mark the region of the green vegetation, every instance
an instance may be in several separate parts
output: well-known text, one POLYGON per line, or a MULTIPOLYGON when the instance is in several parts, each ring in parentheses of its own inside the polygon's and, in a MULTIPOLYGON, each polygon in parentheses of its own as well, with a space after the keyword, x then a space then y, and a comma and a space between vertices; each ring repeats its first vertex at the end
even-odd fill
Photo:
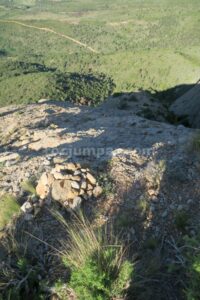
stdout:
POLYGON ((138 199, 137 203, 137 207, 141 214, 144 215, 147 211, 149 207, 149 203, 148 201, 149 199, 147 195, 145 196, 143 196, 138 199))
POLYGON ((21 282, 17 282, 16 286, 8 288, 5 294, 5 298, 1 298, 1 294, 0 296, 0 300, 6 299, 7 300, 17 300, 26 299, 23 297, 26 297, 26 293, 24 292, 26 288, 30 289, 33 295, 33 300, 45 300, 40 289, 41 288, 37 288, 40 290, 38 292, 34 292, 34 289, 39 285, 38 280, 38 271, 37 267, 35 268, 29 264, 27 260, 23 258, 19 258, 16 263, 16 279, 13 275, 15 274, 7 273, 9 282, 12 279, 17 281, 18 278, 21 278, 21 282))
POLYGON ((27 296, 31 294, 31 299, 36 300, 44 300, 47 298, 43 297, 42 288, 42 282, 38 280, 39 272, 41 271, 41 267, 30 260, 32 260, 34 256, 34 253, 32 253, 32 257, 28 254, 27 249, 30 246, 27 244, 27 240, 23 234, 23 231, 19 232, 20 236, 20 243, 14 234, 14 231, 11 230, 10 234, 4 245, 12 256, 12 263, 1 265, 0 272, 0 300, 16 300, 27 299, 27 296))
POLYGON ((114 194, 115 190, 115 185, 112 178, 109 173, 110 172, 103 172, 101 173, 100 173, 98 177, 98 181, 100 185, 100 187, 101 185, 103 189, 103 193, 106 197, 107 196, 114 194))
POLYGON ((35 182, 30 180, 26 180, 28 181, 23 181, 21 184, 22 189, 27 192, 33 195, 33 196, 36 195, 35 182))
POLYGON ((15 197, 12 197, 14 196, 8 194, 4 194, 4 195, 0 197, 0 230, 2 230, 4 226, 10 222, 15 214, 19 213, 20 207, 17 202, 15 197))
MULTIPOLYGON (((55 279, 53 291, 63 300, 68 299, 69 294, 69 290, 73 290, 78 299, 83 300, 88 299, 92 300, 97 299, 101 300, 120 298, 124 296, 134 273, 133 263, 129 262, 125 255, 125 250, 118 238, 113 235, 112 229, 107 226, 103 228, 96 228, 81 214, 73 217, 71 221, 66 221, 60 213, 54 210, 52 215, 64 230, 65 236, 59 249, 52 247, 56 252, 52 255, 55 257, 55 253, 60 262, 55 270, 60 277, 55 279), (64 282, 63 271, 69 273, 69 267, 71 271, 71 275, 64 282)), ((5 246, 12 255, 12 265, 7 261, 0 270, 0 300, 4 299, 17 300, 26 299, 29 294, 34 299, 47 299, 50 291, 47 287, 49 286, 49 272, 42 280, 38 280, 38 276, 45 275, 42 265, 48 261, 47 257, 40 251, 42 246, 52 246, 24 230, 26 226, 23 221, 18 223, 14 223, 12 229, 4 243, 5 246), (33 250, 39 253, 39 258, 33 250)), ((31 232, 36 233, 34 228, 31 232)))
MULTIPOLYGON (((13 103, 27 103, 38 100, 42 97, 49 97, 59 99, 67 98, 68 94, 63 93, 63 88, 57 85, 55 72, 61 74, 104 74, 108 78, 112 78, 116 85, 114 92, 133 91, 140 89, 161 92, 181 84, 190 84, 196 82, 199 78, 200 57, 199 52, 200 41, 199 36, 199 17, 200 3, 196 0, 189 1, 183 0, 164 0, 160 1, 154 0, 147 1, 125 0, 122 5, 121 1, 106 0, 66 1, 36 1, 10 1, 0 0, 0 16, 1 20, 0 33, 1 46, 0 51, 0 62, 13 63, 15 71, 22 67, 15 64, 15 60, 23 62, 23 69, 32 69, 30 73, 17 76, 13 75, 6 78, 0 80, 0 104, 13 103), (18 24, 3 22, 7 20, 15 20, 25 24, 42 28, 49 28, 57 32, 76 39, 97 51, 97 54, 72 41, 54 33, 26 27, 18 24)), ((107 96, 107 92, 100 95, 101 99, 107 96)), ((79 87, 79 78, 75 78, 79 87)), ((89 98, 94 97, 93 90, 89 98)), ((166 96, 160 94, 161 98, 166 96)))
POLYGON ((126 288, 133 275, 133 267, 131 263, 124 258, 124 249, 116 237, 108 233, 107 229, 103 230, 104 229, 95 230, 93 226, 84 218, 81 215, 81 218, 76 218, 74 223, 71 225, 66 224, 70 240, 66 245, 66 251, 63 252, 63 260, 66 266, 70 267, 72 271, 69 286, 73 289, 80 300, 89 299, 91 300, 96 299, 103 300, 110 299, 114 297, 123 297, 126 291, 126 288))
POLYGON ((200 240, 199 236, 198 236, 194 238, 188 237, 186 236, 184 239, 184 249, 186 249, 184 252, 184 259, 186 259, 186 269, 188 278, 188 282, 187 287, 185 291, 186 297, 187 300, 195 300, 199 298, 200 290, 200 240))
POLYGON ((51 216, 59 223, 59 227, 65 234, 58 248, 51 247, 49 243, 42 239, 43 235, 42 228, 35 228, 37 221, 34 226, 26 226, 23 220, 16 220, 6 239, 3 244, 13 260, 6 260, 0 271, 0 299, 20 300, 26 299, 29 294, 34 300, 39 299, 43 300, 55 294, 62 300, 70 299, 70 295, 75 295, 79 300, 92 299, 107 300, 114 299, 124 299, 127 295, 127 299, 151 299, 155 296, 157 300, 164 291, 171 291, 171 286, 176 278, 175 292, 181 297, 177 299, 197 300, 199 295, 200 271, 200 240, 198 234, 194 237, 182 236, 176 240, 171 236, 164 241, 149 235, 147 239, 140 243, 140 249, 131 246, 129 259, 125 248, 115 233, 111 226, 96 227, 81 214, 65 218, 59 213, 54 211, 51 216), (49 260, 55 274, 50 281, 49 273, 44 268, 49 260), (49 252, 44 255, 41 249, 49 246, 49 252), (57 264, 53 264, 53 257, 59 260, 57 264), (170 284, 166 286, 166 280, 170 284), (27 231, 28 227, 31 232, 27 231), (39 236, 36 235, 38 230, 39 236))
POLYGON ((26 63, 21 61, 11 60, 0 60, 0 101, 1 105, 6 105, 16 103, 27 103, 36 102, 43 98, 57 100, 67 100, 84 104, 95 105, 101 102, 111 94, 114 88, 114 84, 111 79, 102 74, 95 74, 62 73, 52 68, 48 68, 43 65, 34 63, 26 63))
POLYGON ((121 213, 118 217, 116 221, 116 225, 120 230, 124 228, 127 229, 130 227, 134 226, 134 221, 135 221, 133 217, 133 213, 130 209, 129 211, 125 211, 121 213))
POLYGON ((177 212, 175 216, 175 224, 178 230, 182 231, 183 233, 186 229, 186 228, 189 224, 189 217, 187 212, 183 210, 178 212, 177 212))

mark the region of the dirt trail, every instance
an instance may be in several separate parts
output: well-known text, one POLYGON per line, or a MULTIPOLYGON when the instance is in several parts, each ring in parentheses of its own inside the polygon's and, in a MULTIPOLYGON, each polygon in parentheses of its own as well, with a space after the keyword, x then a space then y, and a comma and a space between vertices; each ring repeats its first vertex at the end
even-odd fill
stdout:
POLYGON ((39 27, 31 25, 30 25, 17 21, 9 20, 11 21, 5 20, 0 20, 0 22, 5 23, 11 23, 23 26, 29 28, 37 29, 38 30, 52 33, 64 38, 70 40, 75 43, 85 48, 94 53, 99 53, 98 51, 87 45, 86 44, 79 41, 67 35, 54 31, 54 30, 47 27, 39 27))

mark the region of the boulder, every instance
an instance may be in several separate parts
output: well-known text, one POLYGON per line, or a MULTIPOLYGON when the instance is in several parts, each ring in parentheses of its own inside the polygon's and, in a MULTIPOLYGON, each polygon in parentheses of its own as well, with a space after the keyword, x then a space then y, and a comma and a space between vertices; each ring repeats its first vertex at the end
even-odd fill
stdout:
POLYGON ((184 122, 194 128, 200 128, 200 79, 193 88, 192 88, 186 93, 182 96, 177 99, 170 107, 170 111, 184 122))
POLYGON ((78 192, 77 192, 73 189, 71 185, 71 181, 67 180, 56 180, 52 185, 51 195, 54 200, 64 202, 70 199, 72 199, 77 196, 78 196, 78 192))

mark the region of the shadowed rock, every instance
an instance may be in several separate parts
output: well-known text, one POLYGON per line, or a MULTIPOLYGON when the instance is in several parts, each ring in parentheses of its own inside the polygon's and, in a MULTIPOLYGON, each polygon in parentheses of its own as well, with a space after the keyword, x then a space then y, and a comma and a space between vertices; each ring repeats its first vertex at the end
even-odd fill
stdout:
POLYGON ((200 128, 200 79, 193 88, 189 90, 189 91, 179 98, 171 105, 170 110, 172 112, 178 117, 184 120, 182 121, 184 122, 188 122, 191 127, 196 128, 200 128))

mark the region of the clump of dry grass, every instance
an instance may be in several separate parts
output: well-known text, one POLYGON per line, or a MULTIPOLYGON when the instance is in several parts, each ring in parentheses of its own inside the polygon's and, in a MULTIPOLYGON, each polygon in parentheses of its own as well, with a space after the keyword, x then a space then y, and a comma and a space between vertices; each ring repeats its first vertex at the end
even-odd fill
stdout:
POLYGON ((22 189, 26 192, 30 193, 31 195, 35 195, 37 194, 36 191, 34 184, 35 183, 31 180, 26 180, 28 181, 23 181, 21 184, 22 189))

